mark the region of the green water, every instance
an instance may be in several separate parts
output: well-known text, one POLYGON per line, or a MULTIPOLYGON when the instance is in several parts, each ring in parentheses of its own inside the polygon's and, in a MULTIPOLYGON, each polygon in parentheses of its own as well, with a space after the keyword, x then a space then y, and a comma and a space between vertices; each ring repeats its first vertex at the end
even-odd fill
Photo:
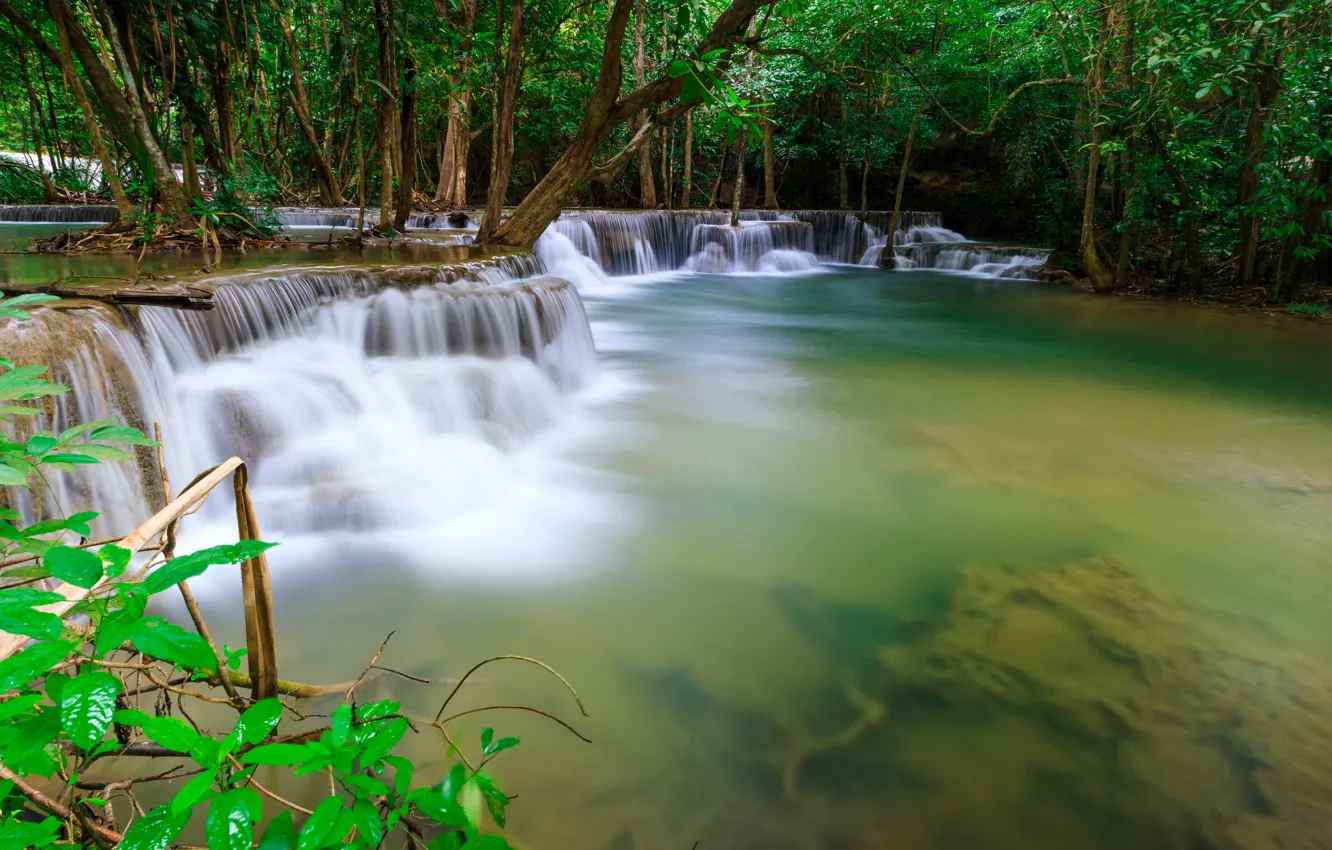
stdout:
MULTIPOLYGON (((1330 807, 1327 664, 1332 660, 1332 340, 1322 323, 1180 305, 1103 299, 1029 284, 932 274, 845 270, 806 278, 670 276, 587 299, 608 379, 632 388, 591 411, 606 430, 576 457, 623 516, 584 544, 577 569, 453 574, 447 549, 430 577, 386 563, 328 563, 326 572, 278 583, 282 672, 316 682, 353 679, 391 629, 397 633, 380 663, 423 677, 450 678, 489 654, 527 653, 554 665, 580 689, 590 717, 535 667, 490 665, 451 708, 524 702, 561 715, 596 743, 586 745, 544 720, 512 711, 453 725, 471 743, 483 724, 524 738, 495 768, 515 800, 509 813, 516 846, 542 848, 1037 848, 1265 846, 1260 830, 1277 821, 1292 846, 1327 847, 1326 820, 1302 820, 1278 791, 1266 791, 1275 811, 1232 812, 1230 799, 1207 790, 1216 767, 1174 757, 1208 735, 1245 743, 1277 773, 1295 752, 1315 814, 1330 807), (1124 602, 1150 655, 1130 697, 1106 698, 1118 713, 1150 715, 1179 734, 1179 750, 1153 749, 1161 730, 1074 735, 1058 724, 1061 676, 1079 693, 1096 670, 1073 653, 1051 690, 1024 676, 1066 648, 1034 628, 1003 675, 1028 686, 1008 703, 906 687, 881 662, 885 647, 921 647, 920 622, 942 623, 961 570, 1080 561, 1113 557, 1167 610, 1189 613, 1172 632, 1124 602), (796 790, 782 785, 794 739, 836 735, 858 717, 850 688, 887 708, 886 720, 801 763, 796 790), (1276 702, 1266 727, 1245 720, 1266 701, 1268 666, 1293 673, 1307 717, 1296 725, 1276 702), (1175 682, 1214 681, 1212 647, 1226 645, 1227 685, 1245 693, 1243 708, 1176 696, 1175 682)), ((411 711, 432 717, 445 691, 384 676, 365 695, 400 697, 411 711)), ((411 745, 432 774, 443 769, 443 744, 426 730, 411 745)), ((541 517, 513 517, 513 535, 541 517)))

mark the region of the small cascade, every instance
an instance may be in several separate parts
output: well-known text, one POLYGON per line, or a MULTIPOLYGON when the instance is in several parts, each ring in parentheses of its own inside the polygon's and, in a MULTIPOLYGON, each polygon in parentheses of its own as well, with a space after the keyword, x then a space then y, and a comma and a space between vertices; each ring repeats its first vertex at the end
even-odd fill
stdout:
POLYGON ((805 222, 778 220, 750 220, 737 227, 720 224, 699 224, 694 228, 690 255, 684 267, 692 271, 713 273, 802 271, 817 268, 817 261, 813 254, 813 227, 805 222))
MULTIPOLYGON (((968 273, 985 276, 1020 279, 1036 279, 1032 269, 1044 263, 1049 256, 1049 250, 1020 246, 1007 246, 970 242, 961 234, 935 224, 915 224, 895 234, 893 251, 894 267, 902 269, 931 269, 968 273)), ((868 265, 882 265, 882 248, 876 253, 865 257, 862 263, 868 265)))
MULTIPOLYGON (((163 422, 168 468, 182 481, 234 453, 246 458, 266 531, 280 540, 312 531, 385 530, 470 509, 487 493, 508 487, 502 471, 507 457, 567 417, 571 394, 587 385, 598 370, 590 329, 578 292, 566 281, 544 276, 541 260, 528 254, 461 266, 368 268, 313 267, 203 279, 218 306, 210 312, 188 312, 159 307, 122 308, 82 305, 34 311, 33 320, 17 326, 24 338, 50 340, 45 350, 26 346, 15 352, 24 361, 64 362, 56 377, 75 389, 53 406, 55 427, 111 416, 151 430, 153 419, 163 422), (406 492, 421 512, 439 511, 428 518, 400 514, 406 492)), ((97 530, 113 535, 144 519, 161 500, 153 457, 139 465, 109 464, 68 480, 92 482, 80 489, 62 481, 57 494, 66 513, 93 504, 112 509, 97 530)), ((207 506, 204 513, 225 537, 228 506, 207 506)), ((24 513, 41 514, 42 507, 24 504, 24 513)))
POLYGON ((108 223, 116 219, 117 209, 114 205, 0 205, 0 222, 11 223, 50 224, 85 223, 108 223))
MULTIPOLYGON (((329 228, 333 227, 354 229, 357 225, 360 212, 358 208, 324 209, 300 208, 276 208, 274 213, 280 225, 287 228, 303 228, 310 227, 329 228)), ((366 209, 366 220, 369 225, 378 221, 378 210, 366 209)))

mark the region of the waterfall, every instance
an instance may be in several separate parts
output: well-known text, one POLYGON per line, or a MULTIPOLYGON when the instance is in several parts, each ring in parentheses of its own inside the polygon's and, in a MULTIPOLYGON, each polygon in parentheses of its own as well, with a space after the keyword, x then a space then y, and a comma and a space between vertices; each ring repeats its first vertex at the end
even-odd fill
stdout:
MULTIPOLYGON (((71 386, 39 428, 114 416, 150 430, 153 419, 162 421, 168 469, 176 486, 233 453, 246 458, 265 534, 284 541, 312 532, 366 531, 390 534, 416 523, 446 523, 461 518, 510 486, 506 470, 533 442, 570 419, 575 395, 598 373, 595 351, 580 296, 567 281, 545 276, 541 260, 527 254, 469 266, 372 268, 326 266, 204 278, 199 284, 213 289, 216 306, 211 312, 189 312, 160 307, 41 309, 17 328, 20 359, 60 363, 55 378, 71 386)), ((124 533, 161 505, 151 452, 138 464, 107 464, 73 475, 57 472, 55 495, 66 514, 95 504, 104 511, 97 533, 124 533)), ((205 508, 201 523, 221 538, 234 533, 228 507, 221 498, 205 508)), ((30 516, 56 508, 23 504, 30 516)))
MULTIPOLYGON (((1033 268, 1043 264, 1049 256, 1049 250, 1022 246, 1007 246, 970 242, 961 234, 937 225, 913 225, 895 235, 893 250, 897 269, 932 269, 968 273, 985 276, 1024 279, 1035 279, 1033 268)), ((878 266, 883 246, 873 256, 867 255, 862 264, 878 266)))
POLYGON ((112 205, 0 205, 0 222, 17 223, 108 223, 115 219, 118 210, 112 205))
POLYGON ((813 227, 806 222, 754 220, 734 229, 728 225, 700 224, 694 228, 690 255, 685 267, 692 271, 715 273, 801 271, 815 268, 818 264, 813 254, 813 227))

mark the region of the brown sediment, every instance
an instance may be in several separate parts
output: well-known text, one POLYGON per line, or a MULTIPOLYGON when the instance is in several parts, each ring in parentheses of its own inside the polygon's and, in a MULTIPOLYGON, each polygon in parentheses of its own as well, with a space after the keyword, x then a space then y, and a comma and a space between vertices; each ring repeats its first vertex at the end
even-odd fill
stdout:
MULTIPOLYGON (((910 773, 925 786, 946 789, 986 788, 985 794, 1037 807, 1048 820, 1057 810, 1111 830, 1101 846, 1124 846, 1125 829, 1146 830, 1151 846, 1175 848, 1319 848, 1332 841, 1332 682, 1323 670, 1243 623, 1226 622, 1153 593, 1122 565, 1107 559, 1054 567, 966 569, 958 576, 947 613, 932 622, 925 635, 908 644, 883 648, 879 655, 892 676, 893 732, 901 738, 892 770, 910 773)), ((964 792, 953 804, 965 807, 964 792)))

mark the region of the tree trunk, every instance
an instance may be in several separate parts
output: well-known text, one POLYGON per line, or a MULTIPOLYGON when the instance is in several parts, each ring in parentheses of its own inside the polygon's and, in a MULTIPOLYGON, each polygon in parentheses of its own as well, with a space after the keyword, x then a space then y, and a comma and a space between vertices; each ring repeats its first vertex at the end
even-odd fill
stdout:
POLYGON ((276 0, 268 0, 268 4, 274 13, 287 48, 286 52, 293 85, 288 91, 289 100, 309 149, 309 154, 314 168, 321 204, 325 206, 341 206, 343 202, 340 184, 330 166, 315 128, 303 79, 303 69, 299 48, 286 15, 282 11, 276 0))
POLYGON ((685 138, 683 156, 683 166, 682 185, 680 205, 684 210, 692 207, 692 154, 693 142, 692 109, 686 113, 685 124, 685 138))
MULTIPOLYGON (((651 145, 649 141, 639 148, 638 163, 638 170, 640 182, 640 204, 643 209, 656 209, 657 199, 651 164, 651 145)), ((635 24, 635 53, 633 61, 633 71, 636 85, 641 86, 646 83, 646 62, 644 40, 645 0, 639 0, 635 24)), ((638 128, 645 126, 648 121, 646 111, 640 111, 638 117, 638 128)))
POLYGON ((102 134, 92 105, 78 75, 73 66, 70 50, 70 40, 65 24, 65 19, 54 3, 48 3, 57 32, 60 66, 67 85, 79 106, 96 157, 102 168, 103 180, 107 183, 117 208, 118 219, 129 221, 133 215, 133 207, 123 188, 116 166, 102 134))
POLYGON ((195 156, 193 128, 188 118, 182 115, 178 122, 182 151, 182 168, 184 179, 184 186, 187 196, 193 199, 202 200, 203 194, 195 156))
POLYGON ((895 249, 896 235, 900 225, 900 217, 905 184, 910 164, 918 122, 925 103, 921 102, 913 116, 904 148, 900 165, 893 210, 883 252, 880 256, 880 268, 893 269, 896 265, 895 249))
POLYGON ((491 177, 486 207, 478 234, 478 241, 484 241, 498 230, 507 191, 513 155, 513 126, 523 71, 522 48, 525 4, 524 0, 512 0, 508 47, 503 88, 497 120, 492 132, 492 143, 495 147, 495 167, 491 177))
POLYGON ((1107 9, 1102 15, 1098 28, 1098 45, 1093 64, 1093 75, 1089 97, 1089 109, 1088 122, 1091 126, 1091 133, 1084 191, 1084 198, 1079 247, 1079 256, 1082 269, 1089 276, 1094 291, 1100 294, 1108 294, 1114 291, 1116 283, 1114 276, 1101 260, 1094 233, 1094 221, 1101 152, 1100 102, 1103 90, 1105 53, 1108 38, 1109 14, 1107 9))
POLYGON ((745 158, 747 143, 747 136, 742 130, 738 135, 735 143, 736 153, 735 176, 733 186, 733 194, 731 206, 730 227, 739 227, 739 214, 744 190, 745 168, 745 158))
MULTIPOLYGON (((466 186, 467 166, 471 137, 468 126, 470 113, 471 88, 458 89, 468 77, 470 70, 470 57, 473 38, 473 28, 477 4, 476 0, 462 0, 456 12, 450 18, 455 28, 464 34, 459 48, 457 71, 449 77, 450 93, 447 109, 447 125, 441 160, 439 179, 435 195, 435 201, 458 207, 465 207, 467 202, 466 186)), ((442 18, 447 15, 447 3, 437 0, 436 9, 442 18)))
MULTIPOLYGON (((1237 202, 1239 209, 1240 244, 1238 281, 1241 286, 1254 285, 1258 249, 1260 245, 1260 220, 1253 206, 1261 188, 1259 170, 1264 158, 1266 128, 1271 124, 1272 113, 1282 89, 1283 50, 1279 47, 1272 62, 1261 64, 1251 95, 1251 106, 1245 132, 1245 155, 1240 174, 1237 202)), ((1262 55, 1262 42, 1255 54, 1262 55)))
POLYGON ((404 89, 401 94, 401 109, 400 132, 402 143, 397 207, 394 223, 395 230, 403 230, 411 213, 417 170, 416 96, 416 69, 410 53, 404 53, 404 89))
POLYGON ((773 146, 773 124, 769 116, 770 107, 765 107, 762 118, 764 175, 765 193, 764 208, 773 210, 778 209, 775 186, 775 162, 773 146))
POLYGON ((380 93, 377 121, 381 170, 380 206, 378 227, 383 232, 392 224, 393 206, 393 126, 395 122, 396 80, 394 61, 392 26, 392 0, 374 0, 375 25, 378 38, 378 57, 380 93))
POLYGON ((1195 207, 1189 185, 1154 124, 1149 124, 1148 129, 1153 142, 1161 157, 1162 164, 1175 187, 1178 197, 1180 222, 1183 228, 1184 250, 1182 261, 1187 273, 1187 280, 1190 291, 1197 293, 1202 289, 1201 247, 1199 233, 1199 216, 1195 207))
POLYGON ((838 207, 843 210, 850 209, 849 196, 849 187, 847 165, 847 108, 844 94, 839 98, 841 115, 840 130, 840 143, 838 165, 838 207))
POLYGON ((718 170, 709 195, 707 205, 709 209, 715 208, 717 203, 719 193, 729 153, 730 146, 724 146, 722 149, 722 157, 718 165, 718 170))
MULTIPOLYGON (((170 220, 173 225, 179 228, 192 228, 194 223, 181 185, 155 137, 138 96, 138 85, 128 58, 125 54, 113 21, 102 0, 97 0, 97 9, 115 60, 125 84, 125 99, 129 106, 131 118, 147 156, 154 183, 163 212, 170 220)), ((66 16, 67 27, 73 16, 66 16)))
POLYGON ((28 111, 37 160, 37 172, 41 182, 45 203, 53 203, 59 198, 47 167, 40 126, 41 116, 36 96, 32 84, 26 58, 26 50, 19 44, 17 51, 20 73, 23 77, 28 101, 28 111))
MULTIPOLYGON (((665 75, 620 98, 623 75, 620 58, 633 0, 615 0, 603 48, 597 84, 577 133, 562 156, 491 237, 480 241, 490 245, 529 249, 586 179, 591 171, 596 150, 617 127, 648 106, 662 103, 678 98, 683 87, 683 78, 665 75)), ((732 0, 732 4, 718 15, 708 35, 695 49, 702 54, 731 47, 743 34, 758 8, 771 4, 772 0, 732 0)))

